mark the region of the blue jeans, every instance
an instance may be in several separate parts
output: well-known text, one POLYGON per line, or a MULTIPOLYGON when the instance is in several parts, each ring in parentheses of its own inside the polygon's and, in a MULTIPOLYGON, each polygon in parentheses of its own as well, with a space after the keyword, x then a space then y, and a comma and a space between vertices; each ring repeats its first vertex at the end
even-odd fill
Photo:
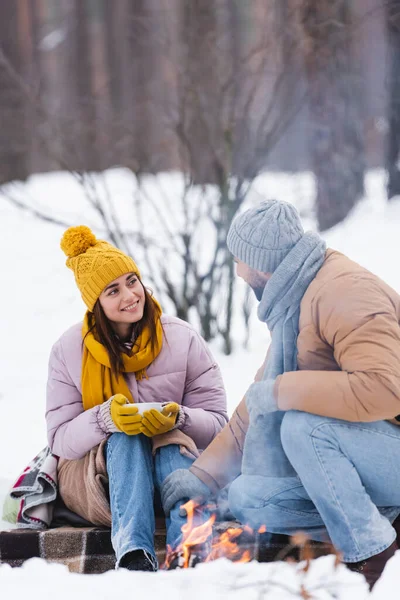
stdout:
MULTIPOLYGON (((121 433, 114 433, 109 438, 106 447, 106 461, 109 480, 110 503, 112 519, 112 527, 111 536, 118 566, 121 559, 126 553, 139 549, 144 550, 154 558, 154 564, 157 564, 154 542, 155 523, 154 504, 154 493, 155 487, 159 489, 167 475, 179 468, 189 468, 193 461, 180 453, 179 446, 169 445, 158 449, 153 460, 151 441, 142 434, 131 436, 121 433)), ((179 506, 185 502, 181 501, 171 510, 170 517, 166 519, 167 533, 167 544, 174 548, 180 540, 182 526, 187 519, 179 516, 179 506)))
POLYGON ((400 428, 385 421, 366 423, 350 422, 318 416, 298 411, 288 411, 285 415, 281 427, 281 440, 286 455, 297 473, 297 477, 267 477, 262 475, 241 475, 231 485, 229 496, 230 509, 237 518, 255 528, 264 524, 269 532, 291 535, 302 529, 313 539, 319 541, 330 540, 342 554, 345 562, 358 562, 381 552, 391 545, 396 538, 396 533, 391 524, 400 513, 400 428))

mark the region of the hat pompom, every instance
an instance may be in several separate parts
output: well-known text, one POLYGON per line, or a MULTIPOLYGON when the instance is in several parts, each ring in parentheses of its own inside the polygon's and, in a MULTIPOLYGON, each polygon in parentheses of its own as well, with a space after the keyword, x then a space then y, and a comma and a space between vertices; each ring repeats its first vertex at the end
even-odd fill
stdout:
POLYGON ((71 227, 64 232, 60 245, 64 253, 70 258, 75 257, 85 252, 89 248, 97 243, 96 237, 88 226, 77 226, 75 227, 71 227))

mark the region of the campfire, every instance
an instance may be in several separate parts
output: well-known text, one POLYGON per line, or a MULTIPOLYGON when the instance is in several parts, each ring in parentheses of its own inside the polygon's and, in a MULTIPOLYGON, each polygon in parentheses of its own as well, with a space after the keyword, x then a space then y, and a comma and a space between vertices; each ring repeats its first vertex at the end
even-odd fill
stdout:
MULTIPOLYGON (((250 548, 255 545, 249 541, 254 540, 254 532, 249 526, 231 526, 220 532, 214 532, 215 514, 211 514, 208 520, 196 526, 196 521, 201 514, 201 507, 191 500, 181 507, 187 512, 187 521, 182 527, 182 540, 176 549, 168 547, 164 568, 166 569, 194 567, 198 562, 209 562, 225 556, 232 561, 244 563, 250 562, 254 557, 250 548)), ((264 533, 266 529, 263 525, 257 533, 264 533)))
POLYGON ((224 557, 234 562, 247 563, 254 559, 263 562, 268 562, 272 560, 286 560, 305 563, 304 571, 307 572, 311 559, 327 554, 334 554, 336 558, 336 565, 341 562, 341 557, 329 541, 324 544, 312 542, 304 532, 299 532, 291 537, 290 543, 283 547, 277 552, 273 548, 263 547, 261 541, 262 535, 268 530, 264 524, 256 531, 247 526, 241 526, 236 524, 216 523, 216 514, 212 511, 212 507, 205 507, 211 512, 211 516, 204 523, 202 516, 204 507, 191 500, 182 506, 187 515, 187 521, 182 527, 182 538, 180 544, 174 549, 167 547, 166 559, 163 568, 167 570, 179 568, 190 568, 201 562, 209 562, 224 557))

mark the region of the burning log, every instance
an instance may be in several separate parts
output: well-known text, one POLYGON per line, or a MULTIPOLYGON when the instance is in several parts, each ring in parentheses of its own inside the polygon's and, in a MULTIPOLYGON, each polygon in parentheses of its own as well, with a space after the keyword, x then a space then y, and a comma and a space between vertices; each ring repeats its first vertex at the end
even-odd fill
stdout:
POLYGON ((255 560, 262 562, 269 562, 273 560, 284 560, 305 561, 307 566, 311 559, 324 554, 332 554, 334 550, 331 544, 324 544, 310 541, 306 535, 300 532, 291 538, 277 534, 268 534, 266 526, 261 526, 257 532, 246 526, 242 526, 235 522, 216 523, 215 507, 210 517, 204 521, 204 510, 211 511, 209 506, 204 507, 191 500, 182 506, 187 515, 187 522, 182 527, 182 539, 178 546, 173 549, 168 546, 166 558, 163 568, 169 570, 180 568, 191 568, 202 562, 209 562, 224 557, 234 562, 246 563, 255 560))
POLYGON ((222 529, 217 524, 214 528, 216 517, 215 513, 198 526, 195 521, 201 518, 201 511, 210 507, 202 507, 191 500, 182 507, 186 512, 188 518, 186 524, 182 526, 182 540, 176 549, 167 548, 166 560, 163 568, 168 570, 172 569, 193 567, 200 562, 209 562, 225 556, 234 562, 250 562, 254 557, 254 532, 250 527, 226 524, 222 529))

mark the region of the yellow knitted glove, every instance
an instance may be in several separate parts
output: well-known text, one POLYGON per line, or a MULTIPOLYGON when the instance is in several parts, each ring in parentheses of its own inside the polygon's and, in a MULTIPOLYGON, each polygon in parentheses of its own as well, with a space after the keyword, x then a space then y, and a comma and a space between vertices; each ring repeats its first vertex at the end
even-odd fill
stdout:
POLYGON ((110 412, 112 420, 118 429, 128 435, 136 435, 141 433, 142 415, 138 414, 138 408, 131 404, 127 403, 127 398, 122 394, 119 393, 113 396, 110 406, 110 412))
POLYGON ((148 437, 152 437, 169 431, 174 427, 180 407, 177 403, 172 402, 167 404, 162 410, 161 412, 155 409, 152 409, 148 411, 144 411, 142 421, 141 432, 148 437))

